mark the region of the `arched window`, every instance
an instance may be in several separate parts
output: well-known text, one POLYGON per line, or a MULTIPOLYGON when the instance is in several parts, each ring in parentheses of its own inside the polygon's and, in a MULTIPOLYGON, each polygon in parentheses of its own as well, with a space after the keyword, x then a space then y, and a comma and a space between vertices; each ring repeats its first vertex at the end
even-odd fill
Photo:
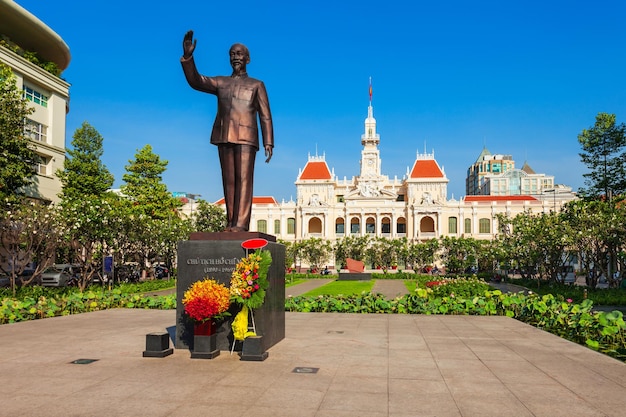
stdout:
POLYGON ((257 223, 257 230, 258 232, 267 233, 267 221, 265 220, 258 220, 257 223))
POLYGON ((420 232, 425 233, 431 233, 435 232, 435 228, 434 221, 431 217, 425 217, 421 219, 420 224, 420 232))
POLYGON ((321 234, 322 234, 322 222, 320 218, 314 217, 309 220, 308 227, 308 233, 321 234))
POLYGON ((335 224, 335 233, 338 234, 344 234, 345 232, 345 223, 343 218, 337 218, 335 224))
POLYGON ((275 234, 279 235, 281 232, 281 227, 280 220, 274 220, 274 234, 275 234))
POLYGON ((391 232, 391 220, 389 217, 385 217, 382 219, 381 228, 381 233, 384 234, 390 234, 391 232))
POLYGON ((366 220, 366 229, 365 229, 367 234, 375 234, 376 229, 375 224, 375 219, 372 217, 368 217, 366 220))
POLYGON ((406 234, 406 220, 404 217, 400 217, 399 219, 398 217, 396 228, 396 233, 401 234, 406 234))
POLYGON ((471 223, 471 219, 465 219, 464 222, 464 233, 469 234, 473 233, 472 232, 471 223))
POLYGON ((350 224, 350 230, 351 234, 359 234, 360 232, 360 226, 359 219, 355 217, 351 219, 350 224))
POLYGON ((295 218, 288 218, 287 221, 288 222, 287 229, 287 234, 291 235, 295 235, 295 218))
POLYGON ((458 231, 457 224, 457 218, 455 217, 449 217, 448 222, 448 233, 451 234, 457 234, 457 229, 458 231))
POLYGON ((490 233, 490 220, 487 218, 483 218, 479 219, 479 233, 490 233))

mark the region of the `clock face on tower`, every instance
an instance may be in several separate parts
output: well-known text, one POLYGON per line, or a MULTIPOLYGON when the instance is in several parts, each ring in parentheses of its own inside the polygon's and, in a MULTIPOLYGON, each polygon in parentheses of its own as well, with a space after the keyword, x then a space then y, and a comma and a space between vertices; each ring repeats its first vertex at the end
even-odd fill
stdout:
POLYGON ((368 159, 367 162, 368 166, 372 166, 374 162, 372 159, 368 159))

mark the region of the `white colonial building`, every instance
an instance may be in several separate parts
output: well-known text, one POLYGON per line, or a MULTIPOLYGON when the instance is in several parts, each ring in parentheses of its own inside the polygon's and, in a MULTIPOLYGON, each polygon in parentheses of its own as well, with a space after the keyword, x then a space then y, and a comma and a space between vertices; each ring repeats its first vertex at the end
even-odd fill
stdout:
POLYGON ((278 202, 272 197, 254 197, 251 230, 271 234, 284 241, 298 241, 314 237, 335 241, 349 235, 396 238, 405 237, 414 242, 447 236, 493 239, 498 229, 496 214, 503 213, 514 216, 525 211, 539 212, 559 209, 564 201, 554 192, 544 197, 536 195, 471 195, 458 200, 447 198, 448 179, 443 168, 437 163, 434 153, 417 153, 411 167, 400 178, 387 176, 381 171, 380 136, 376 132, 376 122, 370 102, 361 140, 360 172, 350 179, 339 179, 325 161, 325 155, 309 155, 308 160, 298 174, 295 182, 297 193, 296 201, 278 202))
POLYGON ((25 133, 35 146, 37 152, 41 157, 41 163, 36 166, 37 178, 34 186, 26 191, 28 196, 48 202, 55 202, 59 200, 58 195, 61 191, 61 183, 55 173, 58 169, 63 169, 65 153, 66 114, 69 110, 69 85, 66 81, 36 65, 22 56, 21 51, 35 53, 38 58, 55 63, 60 71, 66 69, 70 61, 70 50, 61 37, 33 15, 13 1, 0 0, 0 62, 8 66, 16 76, 18 88, 22 89, 24 95, 32 104, 34 111, 26 120, 25 133))

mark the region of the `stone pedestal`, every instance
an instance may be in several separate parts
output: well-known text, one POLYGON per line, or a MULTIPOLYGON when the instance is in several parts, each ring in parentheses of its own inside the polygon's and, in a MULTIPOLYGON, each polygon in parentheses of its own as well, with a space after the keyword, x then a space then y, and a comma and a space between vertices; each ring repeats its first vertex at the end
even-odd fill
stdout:
POLYGON ((220 355, 220 351, 217 347, 217 335, 216 334, 212 335, 195 335, 193 348, 191 355, 191 359, 212 359, 220 355))
MULTIPOLYGON (((193 233, 188 241, 179 242, 178 249, 177 309, 176 318, 176 336, 175 345, 176 349, 193 347, 194 339, 193 322, 185 315, 182 300, 185 291, 196 281, 206 278, 212 278, 228 287, 232 273, 237 263, 248 254, 241 246, 243 241, 255 238, 262 238, 268 240, 268 244, 262 249, 271 252, 272 262, 268 272, 269 286, 267 290, 264 305, 253 312, 259 341, 258 351, 263 352, 285 338, 285 246, 275 242, 275 237, 256 232, 223 232, 221 233, 193 233)), ((216 342, 218 350, 230 350, 233 339, 231 327, 233 318, 240 310, 240 305, 232 304, 230 310, 231 316, 218 326, 216 342)))
POLYGON ((372 279, 372 277, 371 273, 344 273, 342 272, 338 274, 338 279, 339 281, 346 280, 357 280, 368 281, 372 279))
POLYGON ((268 357, 268 353, 263 348, 263 342, 262 337, 258 336, 249 337, 244 340, 243 345, 242 351, 241 360, 246 361, 264 361, 268 357))
POLYGON ((171 355, 174 349, 169 347, 169 334, 166 332, 161 332, 159 333, 150 333, 146 335, 146 349, 143 353, 143 357, 155 357, 162 358, 171 355))

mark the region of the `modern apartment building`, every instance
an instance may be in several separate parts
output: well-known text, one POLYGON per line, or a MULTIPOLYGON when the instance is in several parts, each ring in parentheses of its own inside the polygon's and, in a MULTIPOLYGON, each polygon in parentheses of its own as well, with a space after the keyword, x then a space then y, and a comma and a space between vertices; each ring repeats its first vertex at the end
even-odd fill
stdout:
POLYGON ((37 176, 35 184, 26 191, 28 196, 48 202, 56 202, 61 191, 61 183, 54 173, 63 167, 65 155, 66 115, 69 110, 69 84, 63 79, 25 58, 24 52, 34 53, 41 61, 54 63, 60 72, 68 67, 70 60, 70 51, 62 38, 35 16, 11 0, 0 0, 0 62, 8 66, 16 75, 18 88, 22 89, 25 97, 31 102, 34 112, 26 119, 25 130, 26 136, 35 144, 36 150, 41 157, 41 163, 36 166, 37 176))

